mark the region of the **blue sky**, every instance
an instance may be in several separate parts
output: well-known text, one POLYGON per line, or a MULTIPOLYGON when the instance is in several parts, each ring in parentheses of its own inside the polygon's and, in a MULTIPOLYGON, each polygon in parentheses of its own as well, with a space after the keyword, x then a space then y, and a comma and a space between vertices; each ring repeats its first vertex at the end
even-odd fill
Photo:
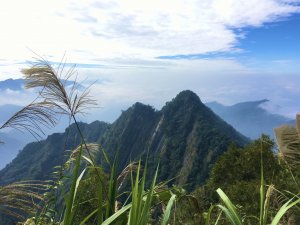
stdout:
MULTIPOLYGON (((272 67, 281 67, 283 73, 298 73, 299 71, 298 67, 300 60, 300 47, 299 43, 300 37, 300 16, 296 14, 277 22, 269 23, 262 27, 258 28, 248 28, 244 29, 245 34, 245 38, 241 40, 237 46, 243 50, 241 62, 247 63, 248 62, 256 63, 258 68, 263 68, 267 69, 272 72, 272 67)), ((275 74, 277 69, 274 69, 275 74)))
MULTIPOLYGON (((300 38, 300 0, 170 0, 161 1, 155 0, 100 0, 82 1, 64 0, 42 1, 34 0, 22 1, 12 0, 6 2, 0 10, 0 25, 1 29, 0 46, 0 80, 21 77, 20 69, 28 66, 28 62, 33 60, 35 52, 52 62, 59 62, 66 51, 66 60, 71 64, 76 62, 80 78, 87 83, 98 80, 92 91, 99 101, 104 120, 112 120, 123 109, 138 101, 153 105, 158 108, 177 94, 180 90, 190 89, 197 93, 203 101, 217 101, 228 104, 244 101, 269 98, 275 106, 276 112, 291 116, 300 111, 298 106, 300 79, 300 38)), ((32 93, 7 90, 1 92, 0 105, 9 103, 23 104, 32 97, 32 93)))
POLYGON ((300 14, 293 14, 286 18, 282 18, 278 21, 269 22, 260 27, 246 27, 242 29, 238 29, 234 31, 241 36, 236 43, 235 47, 241 51, 212 52, 205 54, 197 54, 158 56, 158 58, 165 59, 175 59, 173 60, 187 59, 196 60, 194 59, 216 58, 220 57, 225 58, 234 58, 243 63, 254 61, 268 63, 264 68, 270 67, 269 63, 287 64, 294 65, 293 70, 297 73, 298 71, 296 67, 298 65, 300 58, 300 46, 299 42, 300 38, 300 14))
POLYGON ((277 60, 281 59, 292 60, 300 60, 300 47, 299 43, 300 35, 300 16, 296 14, 280 21, 271 23, 267 23, 265 26, 258 28, 247 28, 242 31, 245 32, 246 37, 239 42, 238 46, 246 51, 246 55, 254 57, 258 60, 277 60))

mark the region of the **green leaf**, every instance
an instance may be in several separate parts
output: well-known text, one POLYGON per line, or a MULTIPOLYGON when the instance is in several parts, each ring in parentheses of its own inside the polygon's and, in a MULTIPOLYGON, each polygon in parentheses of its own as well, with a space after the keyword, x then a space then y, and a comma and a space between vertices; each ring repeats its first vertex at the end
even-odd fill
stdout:
POLYGON ((176 199, 176 195, 173 194, 170 199, 168 203, 165 211, 163 216, 163 220, 161 225, 167 225, 171 212, 171 210, 176 199))
POLYGON ((66 199, 66 209, 64 215, 64 225, 72 225, 72 218, 73 220, 72 210, 76 193, 76 191, 79 182, 77 182, 78 175, 79 173, 80 165, 82 150, 82 143, 80 148, 78 156, 77 156, 75 169, 73 174, 73 178, 69 196, 66 199))
POLYGON ((294 206, 300 203, 300 197, 299 199, 293 202, 292 201, 291 203, 292 199, 285 203, 280 209, 277 213, 272 221, 271 225, 278 225, 280 221, 280 220, 287 211, 294 206))
POLYGON ((92 216, 98 212, 99 208, 95 210, 86 217, 85 217, 83 221, 82 219, 82 222, 78 225, 85 225, 85 224, 92 216))
POLYGON ((225 193, 219 188, 218 190, 217 188, 217 192, 221 199, 224 203, 226 206, 226 207, 219 205, 217 206, 222 209, 222 210, 226 215, 227 217, 233 225, 242 225, 242 221, 236 210, 236 208, 225 193))
POLYGON ((132 204, 129 204, 125 206, 111 216, 105 220, 102 224, 103 225, 108 225, 110 224, 118 218, 123 214, 129 209, 132 207, 132 204))

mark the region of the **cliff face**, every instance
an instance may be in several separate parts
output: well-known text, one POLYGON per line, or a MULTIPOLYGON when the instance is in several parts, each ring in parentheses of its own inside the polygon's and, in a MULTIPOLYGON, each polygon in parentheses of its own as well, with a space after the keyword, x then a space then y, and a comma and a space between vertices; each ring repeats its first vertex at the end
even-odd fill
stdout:
POLYGON ((202 103, 197 95, 190 91, 183 91, 176 96, 173 100, 169 102, 159 111, 155 111, 152 107, 137 103, 123 113, 103 136, 101 141, 104 147, 111 156, 119 152, 119 167, 124 167, 130 162, 148 154, 149 162, 149 169, 153 171, 159 161, 160 167, 159 180, 168 180, 176 177, 174 182, 181 185, 189 183, 191 188, 198 184, 202 183, 207 177, 212 164, 213 164, 219 155, 226 151, 228 146, 231 142, 235 142, 239 145, 245 144, 248 140, 217 116, 208 108, 202 103))

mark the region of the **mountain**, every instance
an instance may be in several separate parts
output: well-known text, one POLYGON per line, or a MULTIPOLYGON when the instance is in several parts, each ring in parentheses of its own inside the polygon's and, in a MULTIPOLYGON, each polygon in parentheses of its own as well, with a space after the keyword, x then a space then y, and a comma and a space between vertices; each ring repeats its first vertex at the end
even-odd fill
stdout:
POLYGON ((6 89, 8 89, 16 91, 22 90, 24 86, 24 79, 9 79, 1 81, 0 82, 0 91, 2 91, 6 89))
POLYGON ((279 126, 283 124, 295 124, 295 121, 280 115, 270 113, 261 106, 269 101, 265 99, 264 100, 244 102, 240 103, 230 106, 225 106, 217 102, 212 102, 206 103, 206 107, 207 106, 228 123, 230 124, 237 130, 246 136, 252 139, 255 139, 261 136, 262 133, 269 135, 274 139, 274 128, 279 126))
MULTIPOLYGON (((0 133, 0 141, 4 141, 4 144, 0 144, 0 155, 1 153, 0 162, 0 169, 4 168, 4 166, 11 162, 12 159, 16 157, 17 154, 26 144, 35 140, 33 136, 26 134, 13 130, 7 129, 3 129, 0 133)), ((25 84, 25 79, 8 79, 0 81, 0 95, 6 96, 5 90, 10 90, 15 91, 19 94, 26 93, 24 88, 25 84)), ((12 116, 24 106, 15 105, 11 104, 5 104, 0 106, 0 113, 1 111, 0 120, 0 127, 12 116)), ((55 128, 50 131, 45 129, 45 135, 49 135, 54 132, 62 132, 68 126, 67 119, 61 117, 59 124, 55 128)), ((68 81, 66 85, 72 85, 74 81, 68 81)), ((84 87, 79 85, 79 89, 84 87)))
POLYGON ((4 168, 5 165, 14 159, 20 150, 22 150, 26 143, 27 142, 20 138, 14 138, 16 137, 12 134, 16 134, 20 135, 20 133, 19 132, 15 132, 3 133, 0 132, 0 141, 4 142, 2 143, 0 143, 0 156, 1 154, 0 163, 0 169, 4 168))
MULTIPOLYGON (((0 171, 0 184, 8 183, 20 180, 31 180, 29 179, 44 180, 49 179, 53 171, 55 166, 61 165, 65 161, 68 154, 67 150, 73 149, 80 144, 81 140, 77 131, 75 124, 73 124, 66 129, 64 133, 55 133, 48 136, 45 140, 28 144, 24 148, 10 164, 0 171)), ((80 123, 78 124, 88 142, 95 142, 105 132, 109 125, 103 122, 96 121, 90 124, 80 123)))
MULTIPOLYGON (((1 130, 0 135, 0 141, 5 143, 0 144, 0 155, 1 153, 0 162, 0 169, 1 169, 14 158, 15 158, 17 154, 25 145, 27 143, 33 139, 29 137, 30 136, 15 130, 1 130)), ((1 105, 0 108, 1 115, 0 118, 0 126, 2 126, 4 122, 5 122, 15 113, 21 109, 21 106, 13 105, 1 105)))
MULTIPOLYGON (((131 107, 125 111, 123 111, 121 115, 113 124, 109 125, 102 122, 95 122, 91 124, 80 124, 88 142, 100 142, 108 154, 112 159, 118 152, 120 169, 124 168, 131 161, 136 160, 148 154, 149 162, 149 170, 153 172, 159 160, 160 162, 160 169, 159 180, 164 180, 176 177, 175 183, 180 184, 189 184, 188 187, 192 189, 196 185, 204 182, 212 165, 221 154, 226 151, 228 146, 231 142, 235 142, 239 145, 244 145, 249 140, 236 131, 229 125, 217 116, 201 102, 198 96, 194 93, 190 91, 183 91, 176 96, 173 100, 167 103, 161 110, 157 111, 153 107, 145 105, 141 103, 136 103, 131 107)), ((54 166, 59 165, 63 162, 65 153, 64 148, 64 143, 69 131, 69 137, 66 144, 67 149, 71 149, 78 145, 80 141, 74 125, 70 126, 65 133, 51 135, 45 140, 40 142, 28 144, 12 162, 0 172, 0 180, 4 183, 15 181, 21 179, 47 179, 54 166)), ((102 161, 99 157, 98 161, 102 161)))
MULTIPOLYGON (((17 155, 18 152, 23 149, 26 144, 37 140, 33 136, 28 133, 8 128, 6 128, 0 131, 0 142, 5 142, 2 144, 0 144, 0 155, 1 153, 0 162, 0 169, 4 168, 4 166, 11 162, 17 155)), ((0 110, 1 114, 0 119, 0 127, 12 116, 22 108, 22 106, 13 105, 0 105, 0 110)), ((47 136, 54 132, 63 132, 68 125, 68 120, 62 116, 57 126, 50 130, 45 128, 44 134, 45 135, 41 134, 42 137, 47 136)))
MULTIPOLYGON (((24 90, 25 83, 25 79, 10 79, 12 78, 0 81, 0 91, 5 91, 3 90, 9 89, 15 91, 20 91, 24 90)), ((72 85, 74 81, 67 80, 65 85, 67 86, 72 85)), ((83 86, 79 85, 78 88, 83 88, 83 86)), ((64 82, 65 82, 65 80, 61 80, 64 82)))
POLYGON ((0 110, 1 114, 0 121, 0 126, 5 122, 13 115, 23 107, 21 106, 9 104, 4 104, 6 105, 0 105, 0 110))
POLYGON ((191 183, 191 186, 202 183, 207 177, 210 168, 218 156, 222 154, 226 150, 229 143, 233 141, 241 145, 247 142, 247 139, 237 132, 229 125, 222 120, 201 102, 198 96, 194 93, 190 91, 183 91, 176 96, 173 100, 169 102, 159 111, 155 111, 151 106, 147 106, 140 103, 136 103, 126 111, 114 122, 109 130, 104 135, 102 139, 103 145, 110 153, 113 148, 115 152, 119 152, 120 166, 123 167, 132 160, 149 152, 150 162, 155 167, 159 158, 160 162, 160 169, 159 180, 165 180, 177 177, 176 184, 182 184, 191 183))

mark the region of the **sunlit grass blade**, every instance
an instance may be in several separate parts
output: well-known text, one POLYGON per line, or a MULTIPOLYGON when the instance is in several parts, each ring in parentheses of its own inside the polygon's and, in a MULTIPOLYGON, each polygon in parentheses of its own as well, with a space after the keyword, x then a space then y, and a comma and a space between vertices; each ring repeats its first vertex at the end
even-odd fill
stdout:
MULTIPOLYGON (((152 182, 150 190, 148 191, 145 197, 146 197, 146 201, 144 207, 142 209, 142 214, 140 219, 138 225, 147 225, 148 223, 149 216, 151 208, 152 200, 153 200, 154 190, 157 178, 158 170, 159 166, 158 165, 153 179, 152 182)), ((143 179, 145 183, 146 176, 146 173, 144 170, 144 174, 143 179)), ((144 186, 144 183, 143 184, 144 186)))
POLYGON ((207 213, 206 211, 204 214, 205 221, 205 225, 210 225, 211 221, 212 210, 215 208, 215 205, 211 205, 207 213))
POLYGON ((174 203, 176 199, 176 195, 173 194, 168 202, 166 209, 164 213, 162 223, 161 225, 167 225, 169 220, 172 208, 174 203))
POLYGON ((292 199, 291 199, 282 206, 277 213, 272 221, 271 225, 277 225, 279 224, 281 219, 286 212, 291 208, 295 206, 300 203, 300 198, 296 199, 298 200, 292 201, 292 199))
POLYGON ((216 225, 219 223, 222 213, 222 211, 221 211, 218 216, 215 223, 213 224, 216 225))
POLYGON ((113 164, 111 168, 110 175, 109 185, 108 194, 108 203, 106 207, 106 212, 105 217, 107 218, 114 213, 115 207, 116 198, 117 194, 117 187, 118 169, 118 157, 116 157, 113 164))
POLYGON ((129 219, 128 224, 132 224, 134 223, 130 221, 136 221, 137 219, 137 212, 139 205, 138 205, 140 201, 139 200, 138 198, 139 194, 138 195, 139 187, 139 177, 141 166, 141 161, 139 161, 137 170, 135 179, 134 179, 132 170, 131 172, 131 176, 132 194, 132 206, 129 215, 129 219))
POLYGON ((238 214, 236 210, 236 208, 225 193, 219 188, 218 190, 217 188, 217 192, 221 199, 225 205, 227 207, 221 206, 223 205, 218 205, 218 207, 222 210, 233 225, 242 225, 242 220, 238 214))
MULTIPOLYGON (((98 181, 99 181, 98 184, 97 192, 98 202, 98 206, 97 217, 98 225, 101 225, 103 221, 103 206, 102 208, 103 200, 103 188, 101 180, 100 182, 101 177, 97 177, 98 181)), ((97 169, 96 167, 95 169, 97 169)))
POLYGON ((132 204, 129 204, 125 206, 118 211, 116 212, 111 216, 104 221, 101 225, 108 225, 115 221, 117 219, 122 215, 128 210, 132 207, 132 204))
POLYGON ((66 209, 64 215, 64 220, 63 218, 64 223, 62 224, 67 225, 71 225, 72 223, 72 211, 73 205, 75 200, 76 190, 78 186, 79 182, 77 178, 79 173, 80 165, 82 150, 82 144, 77 155, 75 170, 74 169, 72 184, 70 189, 69 196, 65 198, 66 204, 66 209))
POLYGON ((107 155, 107 154, 103 147, 100 147, 101 150, 107 164, 111 167, 112 167, 111 163, 108 156, 107 155))

